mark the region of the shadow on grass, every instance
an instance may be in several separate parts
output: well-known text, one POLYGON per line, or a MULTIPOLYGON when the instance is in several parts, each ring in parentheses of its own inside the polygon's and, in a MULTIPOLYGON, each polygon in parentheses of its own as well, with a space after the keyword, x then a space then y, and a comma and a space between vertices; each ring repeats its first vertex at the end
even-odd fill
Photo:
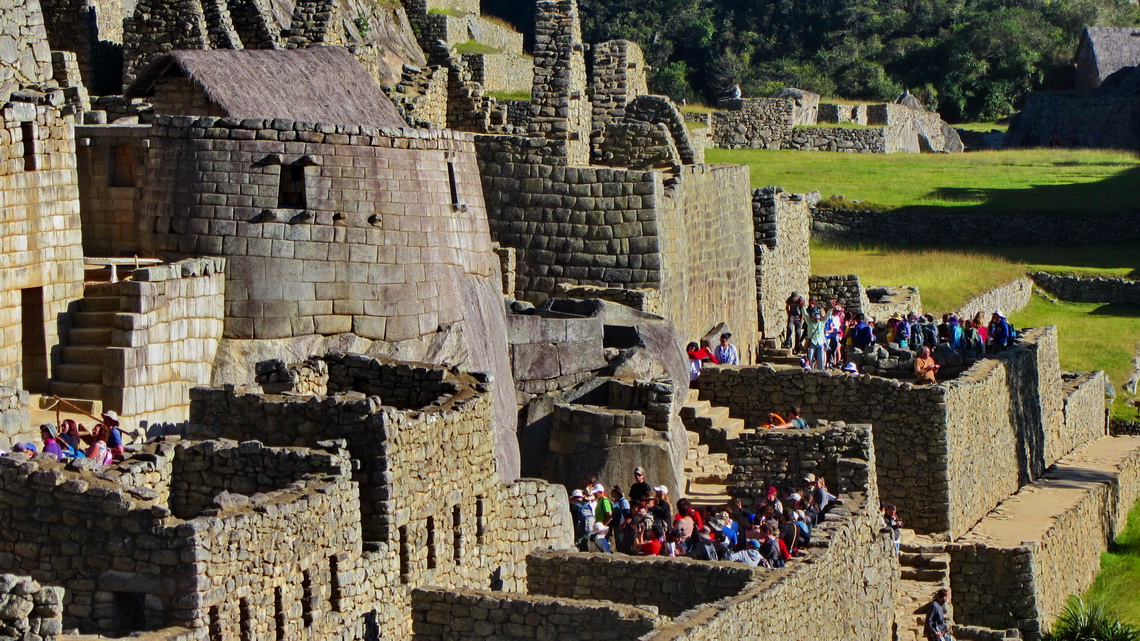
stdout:
MULTIPOLYGON (((1140 213, 1135 194, 1140 188, 1140 167, 1131 167, 1115 175, 1093 182, 1058 185, 1034 185, 1028 188, 1005 189, 1001 188, 941 187, 930 191, 931 197, 949 202, 982 201, 976 205, 947 208, 934 205, 921 205, 900 208, 898 211, 932 213, 951 209, 953 214, 976 215, 1067 215, 1092 218, 1097 216, 1140 213)), ((1114 163, 1075 163, 1090 166, 1114 166, 1114 163)), ((1106 242, 1112 238, 1112 229, 1105 229, 1106 242)))
POLYGON ((1089 312, 1089 315, 1098 316, 1106 316, 1125 317, 1140 318, 1140 305, 1132 305, 1113 303, 1103 305, 1089 312))

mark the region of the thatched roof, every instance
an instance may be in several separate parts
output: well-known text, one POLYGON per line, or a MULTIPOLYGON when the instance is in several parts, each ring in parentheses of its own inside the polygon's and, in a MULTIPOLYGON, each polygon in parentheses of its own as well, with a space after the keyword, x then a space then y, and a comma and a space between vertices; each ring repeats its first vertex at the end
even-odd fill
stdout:
MULTIPOLYGON (((1079 49, 1088 49, 1098 77, 1102 81, 1110 75, 1124 67, 1140 65, 1140 28, 1088 27, 1083 33, 1079 49)), ((1078 53, 1078 61, 1082 56, 1078 53)))
POLYGON ((127 91, 127 96, 138 97, 152 95, 157 82, 165 77, 184 76, 201 88, 209 100, 231 118, 278 118, 310 122, 377 127, 408 126, 376 81, 345 48, 327 46, 287 50, 180 50, 159 56, 146 67, 127 91))

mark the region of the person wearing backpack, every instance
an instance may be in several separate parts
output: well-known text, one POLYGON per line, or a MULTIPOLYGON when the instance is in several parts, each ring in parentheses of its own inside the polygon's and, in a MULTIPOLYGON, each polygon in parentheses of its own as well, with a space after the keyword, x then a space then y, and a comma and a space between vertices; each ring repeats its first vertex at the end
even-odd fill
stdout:
POLYGON ((990 342, 990 352, 998 352, 1003 350, 1009 345, 1013 338, 1013 328, 1000 309, 994 311, 989 324, 988 331, 990 342))
POLYGON ((875 342, 874 332, 872 328, 866 321, 864 314, 859 313, 855 315, 856 323, 853 339, 854 346, 861 350, 865 350, 875 342))

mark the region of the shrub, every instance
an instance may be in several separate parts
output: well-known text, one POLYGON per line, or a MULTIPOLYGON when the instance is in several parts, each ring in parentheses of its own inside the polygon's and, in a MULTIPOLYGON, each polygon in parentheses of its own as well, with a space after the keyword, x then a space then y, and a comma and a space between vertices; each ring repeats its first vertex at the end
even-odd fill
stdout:
POLYGON ((1067 606, 1065 611, 1054 624, 1053 630, 1043 636, 1043 641, 1140 641, 1140 629, 1124 623, 1112 617, 1100 606, 1087 606, 1081 598, 1077 598, 1067 606))

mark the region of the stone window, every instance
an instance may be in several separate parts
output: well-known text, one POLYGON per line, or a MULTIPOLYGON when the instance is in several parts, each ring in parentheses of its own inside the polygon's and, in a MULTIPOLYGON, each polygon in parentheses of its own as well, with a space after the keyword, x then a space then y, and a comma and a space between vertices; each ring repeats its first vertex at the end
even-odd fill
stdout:
POLYGON ((453 506, 453 546, 454 560, 457 565, 462 564, 462 514, 460 505, 453 506))
POLYGON ((460 204, 459 194, 455 169, 454 162, 448 160, 447 165, 451 201, 452 205, 458 207, 460 204))
POLYGON ((339 569, 339 562, 337 554, 329 557, 330 571, 330 606, 333 611, 341 612, 341 608, 342 590, 340 582, 339 569))
POLYGON ((110 162, 109 187, 135 187, 135 156, 133 148, 128 145, 118 145, 110 147, 110 162))
POLYGON ((280 586, 275 588, 274 602, 275 614, 275 633, 277 641, 284 641, 286 637, 286 633, 287 619, 284 602, 284 589, 280 586))
POLYGON ((210 641, 221 641, 223 636, 222 625, 219 606, 215 605, 209 607, 208 631, 210 641))
POLYGON ((38 167, 38 162, 36 152, 37 145, 36 134, 36 124, 33 122, 21 122, 22 151, 25 165, 24 167, 25 171, 35 171, 38 167))
POLYGON ((484 496, 478 496, 476 502, 476 537, 478 545, 483 545, 485 536, 485 523, 486 519, 485 512, 485 506, 486 500, 484 496))
POLYGON ((410 562, 409 555, 408 535, 407 526, 401 526, 398 528, 399 548, 399 558, 400 580, 403 583, 407 583, 409 579, 410 562))
POLYGON ((311 627, 315 621, 314 602, 316 597, 314 595, 314 587, 312 575, 308 569, 303 572, 302 589, 303 598, 302 603, 303 620, 306 628, 311 627))
POLYGON ((253 622, 248 599, 242 597, 239 601, 239 623, 240 637, 242 641, 255 641, 255 637, 253 629, 253 622))
POLYGON ((427 565, 428 569, 433 569, 437 567, 437 555, 435 529, 435 520, 433 516, 429 516, 426 523, 427 531, 427 565))
POLYGON ((278 209, 305 209, 307 205, 306 170, 306 165, 298 163, 280 166, 280 175, 278 209))

